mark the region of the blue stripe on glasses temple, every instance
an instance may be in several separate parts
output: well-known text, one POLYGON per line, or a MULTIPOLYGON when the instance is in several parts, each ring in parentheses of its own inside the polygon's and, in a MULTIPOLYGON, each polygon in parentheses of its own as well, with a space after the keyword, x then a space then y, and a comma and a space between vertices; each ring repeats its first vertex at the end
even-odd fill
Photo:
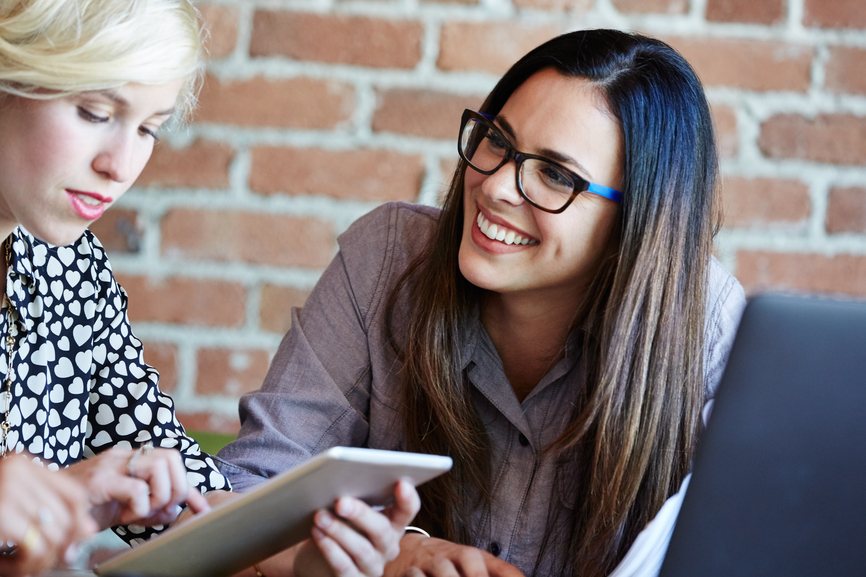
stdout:
POLYGON ((587 191, 603 197, 607 198, 616 202, 622 202, 622 193, 614 189, 590 182, 587 191))
MULTIPOLYGON (((587 191, 619 203, 622 199, 623 195, 620 191, 598 184, 587 181, 589 186, 588 186, 587 191)), ((480 115, 486 118, 492 122, 495 120, 495 116, 487 113, 477 112, 480 115)))

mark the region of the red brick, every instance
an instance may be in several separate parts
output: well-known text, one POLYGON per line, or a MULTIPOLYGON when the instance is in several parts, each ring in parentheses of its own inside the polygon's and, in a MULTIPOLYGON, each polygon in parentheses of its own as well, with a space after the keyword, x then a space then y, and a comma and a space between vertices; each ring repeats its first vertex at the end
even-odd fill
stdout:
POLYGON ((356 16, 326 15, 283 11, 257 10, 254 15, 250 51, 251 56, 283 56, 302 61, 313 61, 354 65, 381 68, 412 68, 420 61, 423 27, 420 22, 408 20, 388 20, 356 16))
POLYGON ((239 327, 245 321, 246 291, 241 284, 231 282, 173 277, 169 278, 154 278, 139 276, 130 276, 118 274, 116 279, 126 290, 129 295, 128 313, 132 322, 155 322, 186 325, 206 326, 239 327))
POLYGON ((446 22, 441 26, 440 43, 440 52, 437 65, 441 70, 475 70, 501 74, 525 54, 542 43, 565 31, 561 26, 529 24, 514 22, 479 23, 459 22, 446 22))
POLYGON ((796 254, 761 252, 739 251, 737 255, 736 275, 749 294, 770 290, 786 290, 866 296, 866 256, 845 255, 826 256, 819 254, 796 254))
POLYGON ((815 49, 808 46, 772 41, 698 37, 673 37, 664 39, 681 53, 697 71, 703 83, 708 86, 726 86, 758 91, 779 90, 805 92, 810 86, 811 65, 815 49))
POLYGON ((234 157, 234 151, 228 144, 199 140, 184 148, 172 148, 169 143, 162 142, 154 148, 154 152, 149 162, 136 182, 136 186, 194 187, 215 188, 227 188, 229 184, 229 169, 234 157))
POLYGON ((236 414, 231 416, 219 413, 201 412, 191 412, 177 411, 176 415, 186 430, 193 431, 201 431, 237 435, 240 430, 240 423, 236 414))
POLYGON ((710 21, 729 22, 738 22, 758 24, 774 24, 782 21, 785 16, 785 0, 708 0, 706 10, 706 19, 710 21))
POLYGON ((831 233, 866 233, 866 188, 855 188, 834 188, 829 192, 826 225, 826 230, 831 233))
POLYGON ((116 207, 112 207, 104 213, 100 219, 90 224, 89 228, 97 237, 109 255, 113 253, 135 253, 139 252, 142 240, 143 231, 138 222, 138 213, 133 210, 116 207))
POLYGON ((291 326, 291 307, 302 307, 311 291, 288 287, 267 284, 262 287, 259 320, 260 327, 267 331, 282 333, 287 332, 291 326))
POLYGON ((226 5, 196 3, 196 6, 202 16, 208 32, 205 45, 209 60, 216 60, 230 55, 234 50, 237 44, 238 34, 238 25, 240 16, 237 7, 226 5))
POLYGON ((162 220, 163 253, 166 257, 194 260, 209 260, 225 262, 240 262, 289 267, 324 268, 333 256, 335 245, 335 235, 332 224, 315 219, 275 214, 253 214, 234 210, 218 211, 178 208, 168 212, 162 220))
POLYGON ((195 388, 197 394, 204 395, 220 395, 238 398, 243 394, 260 388, 268 369, 269 363, 269 352, 261 349, 201 349, 197 356, 197 378, 195 388))
POLYGON ((725 177, 723 181, 723 191, 722 195, 725 226, 733 228, 804 228, 811 212, 811 203, 808 188, 804 183, 798 181, 761 178, 750 179, 737 177, 725 177))
POLYGON ((653 13, 676 14, 682 14, 687 12, 689 7, 689 0, 612 0, 613 5, 618 11, 628 13, 653 13))
POLYGON ((758 144, 763 153, 769 157, 798 159, 837 164, 866 164, 866 118, 842 114, 820 115, 811 120, 795 114, 775 115, 762 123, 758 144))
POLYGON ((420 90, 396 89, 382 92, 377 95, 377 106, 372 123, 373 130, 377 132, 391 132, 429 138, 457 140, 461 117, 464 109, 477 109, 484 100, 484 95, 460 95, 420 90))
POLYGON ((853 28, 866 28, 866 4, 861 0, 805 0, 804 7, 804 21, 807 26, 853 28))
POLYGON ((825 79, 825 86, 833 92, 866 95, 866 50, 857 48, 843 47, 834 47, 829 49, 829 59, 826 66, 825 79))
POLYGON ((144 359, 146 363, 153 367, 158 371, 160 376, 159 383, 159 388, 164 392, 171 392, 176 388, 177 382, 177 345, 170 343, 144 341, 144 359))
POLYGON ((423 158, 419 155, 407 155, 392 151, 367 149, 342 151, 325 150, 313 148, 255 147, 252 151, 252 163, 250 179, 250 189, 265 194, 284 193, 294 195, 324 195, 336 198, 377 201, 396 200, 413 200, 417 197, 424 172, 423 158))
POLYGON ((718 147, 718 153, 721 159, 733 158, 737 155, 739 140, 737 125, 737 120, 735 111, 732 107, 725 105, 712 105, 711 110, 714 122, 716 139, 718 147))
POLYGON ((512 4, 519 9, 532 9, 556 11, 566 11, 580 13, 590 11, 594 5, 595 0, 512 0, 512 4))
POLYGON ((209 75, 201 92, 200 105, 195 114, 196 121, 260 127, 281 127, 311 129, 327 129, 336 127, 350 118, 356 105, 355 91, 349 86, 333 80, 316 80, 307 78, 269 79, 258 77, 242 81, 221 81, 209 75))

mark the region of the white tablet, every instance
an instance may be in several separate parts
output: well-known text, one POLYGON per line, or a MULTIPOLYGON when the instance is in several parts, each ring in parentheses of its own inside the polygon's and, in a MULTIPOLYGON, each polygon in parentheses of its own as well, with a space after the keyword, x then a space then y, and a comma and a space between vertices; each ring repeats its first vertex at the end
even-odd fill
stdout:
POLYGON ((94 572, 104 576, 141 574, 172 577, 191 576, 229 576, 310 537, 314 511, 331 506, 338 497, 347 496, 359 498, 373 505, 383 505, 392 499, 397 480, 406 479, 417 486, 449 470, 452 465, 452 458, 432 455, 358 448, 334 447, 272 478, 234 500, 223 503, 179 526, 169 529, 158 537, 119 555, 98 566, 94 572))

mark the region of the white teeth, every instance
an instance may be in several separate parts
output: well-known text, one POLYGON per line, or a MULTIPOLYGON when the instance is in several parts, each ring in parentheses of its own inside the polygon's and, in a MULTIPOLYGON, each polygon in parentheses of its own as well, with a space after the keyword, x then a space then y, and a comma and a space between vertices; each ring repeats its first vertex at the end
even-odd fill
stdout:
POLYGON ((522 237, 512 230, 502 226, 491 223, 479 212, 476 221, 482 233, 490 239, 499 241, 509 245, 514 244, 522 245, 537 244, 537 241, 522 237))
POLYGON ((489 224, 488 231, 485 233, 487 237, 493 240, 496 240, 499 228, 498 225, 494 224, 489 224))
POLYGON ((80 194, 76 194, 76 197, 80 199, 84 204, 91 206, 98 206, 102 202, 98 200, 89 196, 80 194))

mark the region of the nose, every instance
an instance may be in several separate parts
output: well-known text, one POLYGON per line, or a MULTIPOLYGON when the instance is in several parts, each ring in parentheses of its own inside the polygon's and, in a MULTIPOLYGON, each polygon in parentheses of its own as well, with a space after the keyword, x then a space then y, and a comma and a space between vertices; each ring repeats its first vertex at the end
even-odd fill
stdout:
POLYGON ((139 135, 119 130, 110 138, 103 142, 92 163, 93 170, 106 178, 119 183, 126 183, 137 178, 149 155, 149 150, 144 157, 144 162, 139 162, 138 157, 143 155, 139 149, 146 145, 138 141, 139 135))
POLYGON ((506 202, 515 206, 523 203, 524 200, 517 187, 517 169, 515 161, 512 159, 507 162, 492 174, 486 177, 481 186, 483 193, 493 200, 506 202))

